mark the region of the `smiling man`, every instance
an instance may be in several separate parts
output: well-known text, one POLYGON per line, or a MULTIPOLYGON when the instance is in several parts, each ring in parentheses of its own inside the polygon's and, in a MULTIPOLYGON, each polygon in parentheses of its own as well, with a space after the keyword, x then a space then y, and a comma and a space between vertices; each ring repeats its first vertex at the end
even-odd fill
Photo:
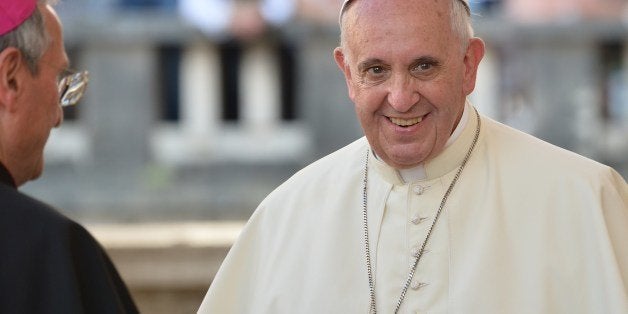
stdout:
POLYGON ((84 228, 47 205, 19 192, 17 187, 40 176, 44 168, 43 151, 51 129, 60 125, 63 119, 62 105, 72 105, 79 101, 87 84, 87 72, 71 73, 67 70, 69 63, 64 47, 61 23, 49 0, 1 0, 0 5, 0 254, 0 313, 136 313, 137 309, 128 291, 106 253, 96 241, 84 228))
POLYGON ((345 77, 349 93, 366 136, 303 169, 271 193, 257 209, 221 267, 198 312, 204 313, 627 313, 628 247, 628 185, 615 170, 510 128, 481 115, 466 99, 475 87, 477 69, 484 54, 484 42, 473 36, 468 5, 465 0, 348 0, 341 12, 341 45, 334 52, 334 58, 345 77))

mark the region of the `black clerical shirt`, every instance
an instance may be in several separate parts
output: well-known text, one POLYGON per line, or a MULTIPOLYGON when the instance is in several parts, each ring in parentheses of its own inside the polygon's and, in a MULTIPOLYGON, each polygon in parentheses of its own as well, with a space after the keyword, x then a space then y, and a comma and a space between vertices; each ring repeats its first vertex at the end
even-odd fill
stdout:
POLYGON ((0 163, 0 313, 137 313, 138 311, 127 288, 106 253, 94 238, 82 226, 59 213, 49 206, 18 191, 13 179, 5 167, 0 163))

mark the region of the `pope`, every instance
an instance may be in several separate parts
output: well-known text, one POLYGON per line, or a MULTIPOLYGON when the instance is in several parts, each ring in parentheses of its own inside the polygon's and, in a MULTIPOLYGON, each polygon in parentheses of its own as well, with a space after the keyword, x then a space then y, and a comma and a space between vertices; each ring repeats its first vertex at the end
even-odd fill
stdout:
POLYGON ((614 169, 552 145, 497 122, 479 113, 466 98, 475 88, 477 71, 485 51, 484 42, 473 34, 467 0, 347 0, 343 6, 340 19, 341 41, 333 56, 344 77, 365 137, 311 164, 286 181, 262 201, 227 256, 206 295, 198 313, 536 313, 628 313, 628 184, 614 169))

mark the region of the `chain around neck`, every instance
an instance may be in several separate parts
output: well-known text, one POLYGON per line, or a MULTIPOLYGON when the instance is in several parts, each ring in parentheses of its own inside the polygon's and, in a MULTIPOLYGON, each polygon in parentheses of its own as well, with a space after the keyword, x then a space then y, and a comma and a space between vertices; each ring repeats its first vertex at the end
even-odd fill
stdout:
MULTIPOLYGON (((438 220, 447 200, 467 163, 477 143, 479 137, 481 126, 481 120, 478 111, 474 108, 477 119, 477 124, 473 141, 454 177, 443 197, 432 223, 416 257, 414 257, 414 261, 411 266, 408 276, 405 282, 395 309, 393 313, 397 314, 406 295, 407 291, 410 286, 418 264, 424 252, 428 241, 438 220)), ((365 250, 370 296, 370 314, 377 314, 376 304, 375 290, 372 267, 370 249, 368 225, 367 204, 368 198, 367 192, 368 178, 368 166, 370 149, 367 149, 365 163, 363 182, 363 215, 364 237, 365 250)))

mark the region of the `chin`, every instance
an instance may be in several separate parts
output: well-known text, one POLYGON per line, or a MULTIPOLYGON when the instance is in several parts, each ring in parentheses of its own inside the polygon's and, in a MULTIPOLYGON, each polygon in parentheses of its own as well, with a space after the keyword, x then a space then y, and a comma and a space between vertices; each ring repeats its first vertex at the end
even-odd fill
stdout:
POLYGON ((34 172, 28 180, 28 181, 32 181, 37 179, 42 176, 42 171, 37 171, 39 172, 34 172))
POLYGON ((416 167, 422 164, 422 161, 392 161, 392 162, 391 166, 396 169, 408 169, 416 167))
POLYGON ((419 165, 426 161, 429 156, 424 150, 416 149, 403 149, 396 151, 391 151, 387 154, 388 158, 393 164, 396 168, 402 169, 411 168, 419 165))
POLYGON ((32 180, 38 179, 42 175, 44 167, 43 158, 42 158, 38 164, 33 170, 29 179, 29 181, 32 180))
POLYGON ((406 169, 414 167, 420 165, 425 160, 419 157, 418 159, 416 154, 413 155, 403 156, 396 155, 398 156, 392 155, 386 155, 386 159, 384 161, 389 165, 397 169, 406 169))

